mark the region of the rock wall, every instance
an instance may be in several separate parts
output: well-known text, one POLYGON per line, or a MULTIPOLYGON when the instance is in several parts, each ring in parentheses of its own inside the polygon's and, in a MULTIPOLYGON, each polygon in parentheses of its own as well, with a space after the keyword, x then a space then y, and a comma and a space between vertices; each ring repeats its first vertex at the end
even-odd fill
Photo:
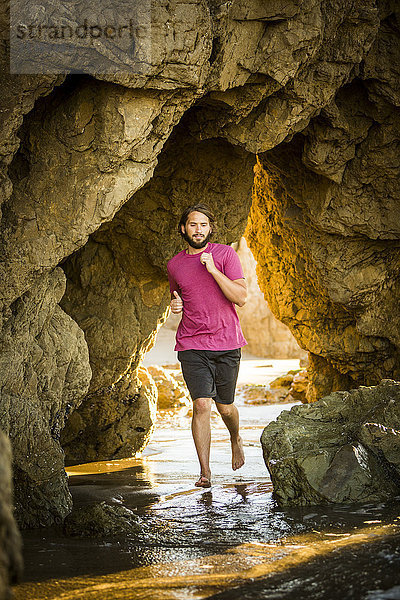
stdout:
MULTIPOLYGON (((205 64, 210 51, 210 14, 202 1, 193 10, 175 15, 176 6, 160 7, 152 14, 155 36, 153 40, 154 62, 143 77, 111 77, 109 81, 83 76, 20 76, 8 74, 8 43, 3 41, 0 48, 0 59, 4 75, 1 86, 1 133, 2 203, 0 272, 3 283, 0 296, 2 339, 5 345, 0 368, 0 424, 11 435, 14 451, 16 514, 22 526, 48 525, 62 520, 72 507, 64 469, 64 455, 59 442, 60 432, 69 416, 86 395, 91 377, 88 347, 82 329, 57 305, 65 290, 65 276, 56 266, 88 242, 89 236, 104 222, 111 220, 120 207, 151 177, 158 153, 185 111, 198 98, 197 86, 203 85, 205 64), (171 39, 166 28, 169 10, 174 34, 171 39), (151 89, 142 89, 151 80, 151 89)), ((123 377, 126 381, 118 383, 118 409, 133 416, 136 394, 144 398, 134 370, 131 374, 126 364, 107 386, 123 377)), ((127 419, 121 428, 111 425, 116 437, 124 430, 125 437, 122 444, 131 449, 144 444, 153 425, 138 414, 137 431, 127 434, 127 419)), ((146 335, 150 336, 163 312, 157 298, 151 327, 146 335)), ((158 286, 149 273, 142 285, 150 290, 158 286)), ((116 442, 110 443, 111 436, 102 446, 110 449, 110 455, 118 453, 116 442)), ((116 393, 103 386, 101 393, 108 399, 116 393)), ((74 456, 82 456, 78 437, 74 456)), ((105 414, 93 421, 109 423, 105 414)), ((92 448, 84 456, 98 456, 92 448)), ((113 418, 117 423, 121 415, 114 411, 113 418)), ((153 401, 146 407, 150 414, 153 401)))
MULTIPOLYGON (((145 442, 152 426, 150 407, 145 432, 129 432, 126 423, 135 417, 135 401, 147 394, 136 376, 140 358, 163 317, 168 300, 165 262, 181 245, 172 235, 181 210, 192 201, 207 201, 216 212, 222 226, 218 241, 232 243, 243 235, 249 205, 255 152, 260 154, 249 241, 259 264, 261 287, 275 315, 285 322, 312 356, 311 369, 315 374, 309 397, 317 397, 323 388, 378 381, 381 376, 397 377, 398 217, 395 212, 398 196, 398 8, 388 0, 313 0, 266 3, 261 0, 153 2, 151 33, 152 54, 144 72, 128 73, 123 68, 113 75, 25 76, 4 74, 0 94, 1 241, 1 337, 5 350, 0 363, 0 424, 12 437, 17 515, 22 525, 48 524, 63 518, 70 508, 59 436, 68 416, 75 415, 62 434, 70 460, 127 454, 145 442), (91 433, 99 427, 98 439, 91 433)), ((0 65, 8 71, 8 46, 6 38, 0 46, 0 65)), ((141 428, 142 416, 130 429, 141 428)))

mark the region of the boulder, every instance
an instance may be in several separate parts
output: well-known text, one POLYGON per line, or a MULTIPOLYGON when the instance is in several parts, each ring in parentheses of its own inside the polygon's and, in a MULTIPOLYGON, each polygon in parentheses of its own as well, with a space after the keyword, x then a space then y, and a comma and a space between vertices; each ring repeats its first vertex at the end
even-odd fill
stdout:
POLYGON ((156 365, 151 365, 146 368, 156 384, 158 394, 157 403, 157 409, 167 409, 179 406, 192 406, 189 397, 189 392, 184 384, 178 382, 176 378, 163 367, 156 365))
POLYGON ((289 393, 292 398, 296 401, 300 401, 306 404, 307 400, 307 393, 309 382, 307 370, 303 369, 293 375, 292 382, 289 389, 289 393))
POLYGON ((266 403, 266 387, 262 385, 242 385, 237 387, 237 395, 242 397, 245 404, 255 405, 262 404, 266 403))
POLYGON ((271 389, 278 388, 287 388, 289 389, 292 384, 294 376, 297 371, 289 371, 289 372, 285 374, 278 377, 272 381, 271 381, 269 385, 271 389))
POLYGON ((243 397, 245 404, 255 405, 264 404, 271 404, 293 402, 294 400, 288 396, 288 388, 280 388, 268 389, 268 386, 258 385, 245 385, 238 389, 239 392, 243 397))
POLYGON ((68 464, 75 464, 81 462, 115 459, 134 456, 146 446, 153 432, 156 419, 157 397, 157 391, 154 381, 145 368, 141 367, 137 370, 128 372, 116 383, 101 391, 88 395, 80 411, 74 411, 70 417, 67 426, 63 431, 61 437, 61 442, 65 452, 65 459, 68 464))
POLYGON ((271 389, 266 389, 265 396, 267 403, 283 403, 294 402, 293 398, 291 398, 287 388, 285 387, 278 387, 271 389))
POLYGON ((312 404, 295 406, 289 411, 284 411, 264 429, 261 439, 265 463, 270 473, 274 488, 274 496, 281 506, 314 504, 382 502, 400 494, 400 383, 385 379, 377 387, 362 387, 350 391, 336 392, 312 404))
POLYGON ((72 537, 102 537, 107 537, 131 535, 136 535, 141 532, 143 526, 139 518, 129 509, 121 505, 109 505, 105 501, 97 504, 86 506, 76 509, 65 519, 63 529, 66 535, 72 537))

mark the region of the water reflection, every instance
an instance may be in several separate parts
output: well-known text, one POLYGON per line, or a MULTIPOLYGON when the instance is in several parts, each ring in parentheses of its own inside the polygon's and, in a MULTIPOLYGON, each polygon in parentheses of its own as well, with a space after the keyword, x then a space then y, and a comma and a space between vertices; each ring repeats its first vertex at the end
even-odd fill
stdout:
POLYGON ((211 491, 207 491, 202 494, 199 499, 199 503, 203 504, 205 506, 203 507, 209 508, 212 506, 213 498, 212 493, 211 491))
POLYGON ((79 465, 67 468, 67 472, 74 499, 74 506, 78 508, 91 503, 105 501, 122 503, 128 507, 139 508, 158 501, 159 495, 152 490, 157 487, 155 475, 152 464, 142 459, 126 459, 114 461, 106 461, 79 465))

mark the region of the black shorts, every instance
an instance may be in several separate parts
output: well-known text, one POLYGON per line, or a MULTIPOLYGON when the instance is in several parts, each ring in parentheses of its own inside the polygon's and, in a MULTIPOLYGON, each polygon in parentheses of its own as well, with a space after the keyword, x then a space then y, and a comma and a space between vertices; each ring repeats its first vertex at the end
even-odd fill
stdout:
POLYGON ((178 351, 178 359, 181 363, 183 376, 192 398, 194 401, 198 398, 212 398, 217 402, 224 404, 232 404, 234 401, 235 391, 238 374, 241 355, 241 348, 223 351, 201 350, 190 350, 178 351))

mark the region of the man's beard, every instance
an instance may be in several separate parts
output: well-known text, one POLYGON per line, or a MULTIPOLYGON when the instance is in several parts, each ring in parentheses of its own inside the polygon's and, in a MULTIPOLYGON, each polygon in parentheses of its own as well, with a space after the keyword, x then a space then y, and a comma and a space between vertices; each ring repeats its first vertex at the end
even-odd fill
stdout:
POLYGON ((183 232, 183 237, 188 244, 193 248, 196 249, 200 249, 205 247, 208 243, 210 239, 211 234, 211 230, 208 234, 202 241, 197 242, 188 236, 188 235, 185 230, 184 234, 183 232))

